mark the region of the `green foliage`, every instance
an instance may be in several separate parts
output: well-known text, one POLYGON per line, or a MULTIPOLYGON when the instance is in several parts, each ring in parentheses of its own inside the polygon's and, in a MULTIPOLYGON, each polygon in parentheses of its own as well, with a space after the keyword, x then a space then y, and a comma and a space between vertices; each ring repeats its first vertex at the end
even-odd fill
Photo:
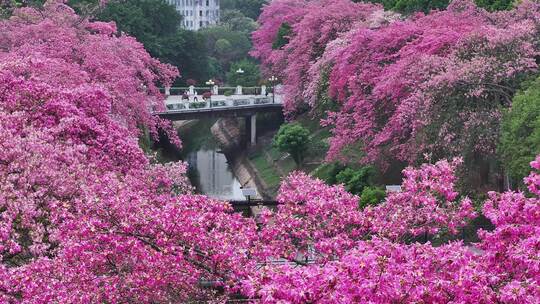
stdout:
POLYGON ((409 14, 420 11, 427 13, 434 9, 444 9, 448 5, 450 1, 448 0, 396 0, 392 10, 403 13, 409 14))
MULTIPOLYGON (((405 14, 409 14, 417 12, 422 12, 427 13, 434 9, 445 9, 450 2, 449 0, 371 0, 367 2, 369 2, 382 4, 386 10, 391 10, 405 14)), ((353 2, 360 2, 360 0, 353 0, 353 2)))
POLYGON ((189 104, 189 108, 197 109, 202 108, 203 108, 207 105, 206 102, 193 102, 189 104))
POLYGON ((345 166, 342 165, 337 162, 334 162, 330 163, 325 163, 321 165, 316 169, 314 170, 313 175, 313 176, 322 180, 326 183, 330 185, 333 185, 337 183, 336 177, 338 173, 345 169, 345 166))
MULTIPOLYGON (((164 0, 110 0, 106 7, 100 11, 96 10, 96 19, 104 21, 116 21, 119 31, 128 33, 141 42, 152 56, 178 67, 182 76, 175 85, 185 85, 185 79, 194 79, 201 83, 211 78, 225 79, 225 72, 229 70, 231 63, 249 57, 248 53, 251 49, 250 34, 256 27, 256 22, 245 12, 252 9, 250 1, 234 1, 233 6, 228 10, 224 10, 222 16, 222 25, 203 29, 197 32, 185 30, 180 28, 182 17, 175 9, 164 0)), ((93 11, 88 7, 96 7, 98 0, 70 0, 69 4, 81 11, 93 11)), ((222 9, 228 6, 222 4, 222 9)))
POLYGON ((237 62, 232 63, 229 71, 226 76, 227 83, 230 85, 255 86, 259 84, 260 78, 260 73, 258 65, 251 61, 247 59, 242 60, 237 62), (236 72, 240 69, 244 72, 242 73, 236 72))
POLYGON ((504 116, 502 124, 502 132, 499 147, 499 151, 503 159, 504 165, 509 171, 511 176, 520 180, 530 172, 530 167, 529 163, 534 160, 535 156, 540 154, 540 77, 528 85, 524 91, 520 92, 514 97, 511 109, 504 116))
POLYGON ((215 49, 216 54, 222 56, 227 56, 227 54, 231 53, 233 49, 233 47, 230 42, 226 39, 218 39, 215 43, 214 47, 215 49))
POLYGON ((243 15, 252 19, 257 20, 261 12, 261 8, 268 0, 222 0, 221 5, 221 10, 230 10, 235 9, 242 13, 243 15))
POLYGON ((241 32, 249 34, 257 28, 257 23, 251 18, 244 16, 241 11, 235 9, 232 10, 223 10, 220 20, 222 25, 227 28, 231 31, 241 32))
POLYGON ((0 0, 0 19, 6 18, 10 17, 14 9, 22 7, 30 7, 41 6, 46 1, 44 0, 0 0))
POLYGON ((475 0, 476 4, 481 7, 485 8, 488 10, 492 11, 509 10, 513 8, 515 1, 511 0, 475 0))
MULTIPOLYGON (((210 70, 204 37, 200 33, 184 30, 179 27, 182 17, 175 9, 164 0, 113 0, 108 3, 106 7, 97 14, 96 19, 104 21, 115 21, 119 30, 133 36, 144 45, 146 50, 154 57, 178 67, 182 76, 177 83, 184 85, 184 80, 191 78, 200 81, 208 80, 210 70)), ((71 0, 70 4, 75 7, 84 7, 92 4, 96 0, 71 0)))
MULTIPOLYGON (((370 0, 369 2, 382 4, 386 10, 391 10, 405 14, 411 14, 417 12, 421 12, 428 13, 432 10, 442 10, 446 8, 451 1, 449 0, 370 0)), ((491 11, 502 10, 507 10, 513 8, 514 0, 475 0, 477 5, 491 11)), ((353 0, 353 2, 360 2, 360 0, 353 0)))
POLYGON ((309 144, 309 130, 298 124, 293 123, 289 124, 282 125, 277 133, 274 138, 274 146, 282 152, 288 152, 292 157, 297 165, 297 166, 301 166, 303 161, 304 156, 307 148, 309 144))
POLYGON ((214 57, 209 57, 207 58, 208 62, 208 73, 209 77, 206 77, 206 79, 215 78, 219 79, 222 78, 218 76, 225 74, 224 73, 224 71, 219 60, 214 57))
POLYGON ((208 55, 214 58, 219 68, 215 68, 221 73, 209 75, 212 78, 218 78, 222 79, 225 77, 224 72, 229 70, 231 63, 249 57, 248 54, 251 48, 251 43, 248 34, 243 32, 236 32, 231 30, 227 27, 222 25, 223 26, 218 26, 201 29, 199 32, 203 37, 205 44, 205 48, 209 51, 208 55))
POLYGON ((379 187, 365 187, 362 192, 360 196, 359 207, 361 208, 359 209, 363 209, 367 206, 375 206, 379 204, 386 198, 386 194, 385 190, 379 187))
POLYGON ((273 49, 280 49, 284 46, 289 43, 289 37, 292 33, 292 29, 290 25, 286 23, 283 23, 278 30, 278 32, 272 46, 273 49))
POLYGON ((370 166, 366 166, 356 170, 351 168, 347 168, 337 174, 336 178, 336 182, 344 185, 346 190, 351 193, 359 195, 361 194, 365 187, 373 185, 373 181, 375 174, 375 169, 370 166))
POLYGON ((120 1, 110 1, 97 17, 101 20, 115 20, 120 31, 126 32, 134 36, 146 46, 153 47, 149 50, 154 52, 157 45, 154 44, 161 37, 174 34, 177 30, 182 19, 181 15, 176 11, 174 7, 163 0, 138 0, 120 1))
POLYGON ((271 196, 275 196, 278 190, 281 182, 281 178, 279 174, 276 169, 275 165, 267 160, 262 152, 259 151, 249 156, 251 163, 253 164, 268 187, 271 196))

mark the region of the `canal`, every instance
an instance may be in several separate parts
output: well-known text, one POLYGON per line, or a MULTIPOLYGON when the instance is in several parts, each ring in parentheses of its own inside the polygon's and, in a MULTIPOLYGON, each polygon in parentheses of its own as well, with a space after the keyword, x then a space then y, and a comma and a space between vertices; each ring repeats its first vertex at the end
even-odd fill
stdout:
POLYGON ((241 185, 238 179, 233 174, 230 163, 220 149, 218 143, 212 135, 210 129, 216 121, 215 119, 204 119, 190 122, 187 126, 181 128, 179 135, 182 140, 182 150, 175 149, 169 145, 160 147, 162 157, 167 161, 174 161, 185 160, 189 165, 188 176, 197 193, 206 195, 210 197, 222 200, 243 200, 245 199, 241 192, 241 185))

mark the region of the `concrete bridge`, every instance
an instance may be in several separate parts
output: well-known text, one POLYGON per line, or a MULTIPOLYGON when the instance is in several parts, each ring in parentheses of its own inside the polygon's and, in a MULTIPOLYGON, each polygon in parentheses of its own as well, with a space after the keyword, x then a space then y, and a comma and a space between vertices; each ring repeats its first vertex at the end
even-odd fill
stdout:
POLYGON ((207 118, 238 117, 246 117, 246 130, 248 131, 251 144, 255 144, 257 135, 256 128, 256 121, 257 113, 282 113, 283 104, 281 94, 279 94, 281 87, 277 85, 273 91, 279 92, 274 95, 274 92, 268 93, 265 86, 244 88, 240 86, 234 87, 196 87, 193 86, 185 88, 165 88, 165 94, 167 97, 165 101, 166 111, 160 112, 154 112, 154 114, 166 119, 174 121, 207 118), (204 93, 199 96, 199 92, 204 93))

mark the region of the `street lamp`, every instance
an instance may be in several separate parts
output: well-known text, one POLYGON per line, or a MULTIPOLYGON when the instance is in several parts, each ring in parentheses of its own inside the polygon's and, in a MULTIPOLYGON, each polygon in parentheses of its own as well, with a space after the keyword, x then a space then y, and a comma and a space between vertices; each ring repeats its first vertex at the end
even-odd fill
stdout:
POLYGON ((272 88, 272 103, 275 103, 275 87, 274 83, 278 80, 275 76, 271 76, 268 80, 269 80, 272 88))
MULTIPOLYGON (((215 83, 212 79, 210 79, 206 82, 207 83, 205 84, 210 86, 210 92, 212 92, 212 88, 215 83)), ((211 109, 212 107, 212 101, 210 97, 209 106, 211 109)))
POLYGON ((238 68, 238 70, 236 70, 236 74, 238 74, 239 75, 237 79, 237 83, 236 84, 237 86, 242 85, 241 81, 240 76, 244 74, 245 71, 241 69, 243 68, 238 68))

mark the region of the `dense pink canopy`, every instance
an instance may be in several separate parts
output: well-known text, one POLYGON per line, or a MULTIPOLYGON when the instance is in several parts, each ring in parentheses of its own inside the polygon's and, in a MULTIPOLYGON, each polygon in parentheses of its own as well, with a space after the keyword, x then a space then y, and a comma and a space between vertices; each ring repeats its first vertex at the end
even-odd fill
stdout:
POLYGON ((321 1, 317 0, 273 17, 272 13, 284 11, 293 1, 275 1, 268 5, 259 20, 263 25, 253 34, 255 50, 251 53, 260 59, 267 70, 280 75, 285 87, 286 111, 291 114, 302 110, 307 106, 312 109, 336 109, 321 96, 328 95, 340 109, 329 114, 324 123, 334 128, 328 159, 348 160, 343 150, 351 147, 365 153, 364 162, 396 159, 413 163, 425 153, 431 153, 437 158, 474 153, 488 155, 494 152, 502 109, 509 106, 511 97, 523 76, 537 69, 535 58, 539 50, 536 39, 540 22, 540 5, 526 2, 510 12, 489 13, 467 1, 455 1, 444 11, 413 15, 407 18, 383 11, 379 7, 342 1, 321 1), (283 22, 287 22, 293 28, 289 43, 278 50, 272 50, 270 41, 276 38, 276 29, 283 22))
POLYGON ((419 236, 428 235, 433 238, 456 231, 476 215, 469 199, 456 193, 454 173, 461 160, 438 162, 404 170, 403 192, 390 194, 380 206, 358 209, 358 197, 346 192, 342 186, 329 186, 302 173, 295 173, 283 182, 278 199, 281 204, 276 210, 265 210, 257 219, 245 218, 234 212, 229 204, 192 194, 186 180, 184 163, 159 165, 148 159, 137 143, 137 126, 151 126, 150 105, 160 106, 156 87, 174 77, 174 70, 157 62, 132 38, 116 35, 113 24, 93 23, 79 19, 67 6, 49 1, 43 11, 19 10, 12 19, 0 22, 0 232, 0 303, 178 303, 201 300, 223 301, 230 298, 252 298, 267 303, 351 303, 355 302, 506 303, 538 302, 540 286, 540 230, 540 156, 532 164, 534 172, 525 180, 531 193, 491 193, 482 211, 495 225, 495 230, 481 233, 479 242, 472 248, 457 240, 436 247, 429 243, 417 243, 419 236), (21 33, 26 33, 29 43, 25 43, 21 33))

